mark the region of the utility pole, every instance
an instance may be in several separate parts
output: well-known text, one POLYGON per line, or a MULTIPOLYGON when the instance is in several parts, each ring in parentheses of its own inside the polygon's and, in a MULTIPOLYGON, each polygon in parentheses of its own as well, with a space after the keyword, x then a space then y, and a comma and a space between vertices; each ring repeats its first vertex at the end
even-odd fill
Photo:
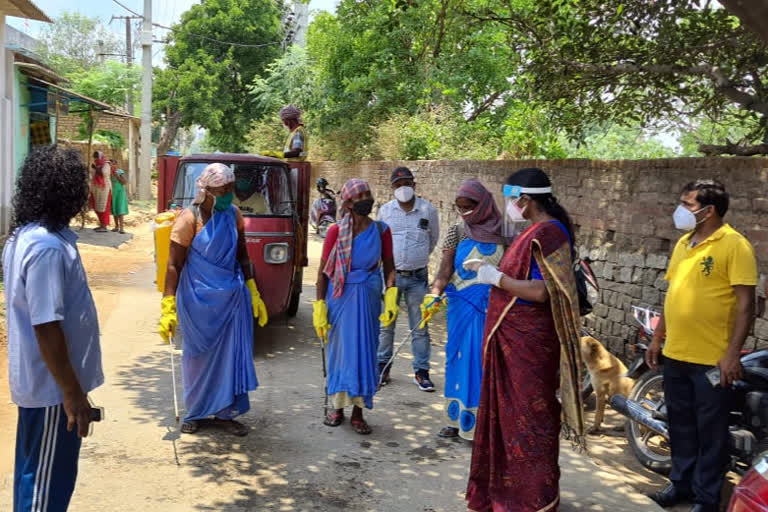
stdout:
POLYGON ((150 200, 152 196, 151 188, 152 160, 151 126, 152 114, 152 7, 152 0, 144 0, 143 24, 141 35, 143 73, 141 125, 140 130, 141 146, 137 193, 139 200, 150 200))
MULTIPOLYGON (((131 28, 131 18, 127 16, 125 20, 126 34, 126 63, 129 73, 132 66, 133 61, 132 42, 131 37, 132 33, 131 28)), ((133 103, 132 90, 129 88, 126 95, 126 110, 129 114, 133 115, 134 110, 133 103)))
MULTIPOLYGON (((126 40, 125 45, 125 53, 124 55, 126 64, 129 72, 133 63, 133 52, 132 39, 131 20, 136 19, 141 19, 141 16, 115 16, 113 15, 110 20, 110 24, 114 19, 121 19, 125 20, 125 36, 126 40)), ((132 90, 128 89, 126 93, 126 97, 125 110, 132 116, 134 112, 134 106, 132 94, 132 90)))
POLYGON ((99 48, 98 57, 99 63, 103 65, 105 60, 104 47, 104 41, 102 40, 97 40, 98 48, 99 48))

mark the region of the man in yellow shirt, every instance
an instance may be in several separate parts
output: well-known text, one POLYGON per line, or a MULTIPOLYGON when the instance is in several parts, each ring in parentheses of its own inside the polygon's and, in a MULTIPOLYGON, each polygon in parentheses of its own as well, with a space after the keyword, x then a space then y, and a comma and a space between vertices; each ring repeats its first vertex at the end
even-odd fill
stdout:
POLYGON ((656 369, 664 338, 664 391, 669 419, 672 460, 671 483, 663 490, 650 497, 663 507, 694 501, 692 512, 715 512, 719 510, 720 492, 725 477, 728 441, 728 399, 730 384, 741 377, 740 353, 754 318, 755 290, 758 279, 754 250, 748 240, 722 220, 728 211, 729 197, 722 183, 712 180, 700 180, 686 185, 674 217, 676 228, 688 231, 678 242, 672 255, 666 277, 669 283, 664 312, 646 356, 649 366, 656 369), (721 385, 714 388, 704 373, 717 366, 720 370, 721 385))

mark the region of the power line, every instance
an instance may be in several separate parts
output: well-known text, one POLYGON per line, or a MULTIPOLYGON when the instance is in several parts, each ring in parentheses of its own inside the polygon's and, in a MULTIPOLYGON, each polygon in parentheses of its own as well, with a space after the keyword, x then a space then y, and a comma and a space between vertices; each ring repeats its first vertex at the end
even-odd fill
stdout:
POLYGON ((123 4, 118 0, 113 0, 114 4, 115 3, 129 12, 143 20, 144 16, 134 11, 123 4))
MULTIPOLYGON (((248 44, 231 42, 223 41, 203 35, 186 32, 184 34, 191 36, 225 45, 250 48, 257 48, 269 46, 278 44, 282 44, 282 41, 277 41, 268 43, 258 44, 248 44)), ((154 26, 175 32, 179 32, 179 29, 177 28, 170 27, 156 23, 153 23, 153 27, 154 26)))
MULTIPOLYGON (((282 44, 282 41, 278 41, 260 44, 249 44, 230 42, 220 40, 206 36, 187 32, 186 34, 191 36, 225 45, 249 48, 259 48, 278 44, 282 44)), ((113 0, 113 2, 135 15, 143 19, 144 17, 127 7, 118 0, 113 0)), ((152 23, 152 25, 161 28, 174 32, 178 32, 180 29, 167 26, 157 23, 152 23)))

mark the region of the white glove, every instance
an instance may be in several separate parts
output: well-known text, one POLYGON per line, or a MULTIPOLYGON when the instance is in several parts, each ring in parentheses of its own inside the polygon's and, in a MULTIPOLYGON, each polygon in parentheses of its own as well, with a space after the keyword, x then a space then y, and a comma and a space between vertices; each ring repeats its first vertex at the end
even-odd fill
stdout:
POLYGON ((489 284, 494 286, 499 287, 503 274, 498 268, 490 264, 486 263, 481 265, 477 271, 477 277, 479 282, 485 284, 489 284))

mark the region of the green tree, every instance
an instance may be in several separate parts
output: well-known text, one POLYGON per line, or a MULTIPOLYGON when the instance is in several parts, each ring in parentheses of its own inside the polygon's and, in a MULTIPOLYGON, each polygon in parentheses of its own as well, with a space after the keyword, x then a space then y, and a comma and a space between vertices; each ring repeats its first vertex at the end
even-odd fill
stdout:
POLYGON ((608 0, 476 0, 467 8, 475 19, 506 27, 509 45, 525 56, 515 77, 526 85, 537 100, 546 102, 556 124, 576 137, 582 136, 591 126, 618 123, 648 127, 673 124, 675 120, 706 117, 728 123, 739 118, 756 128, 741 143, 700 146, 705 153, 768 154, 768 47, 717 3, 694 0, 608 0))
POLYGON ((135 66, 129 67, 125 64, 114 61, 106 61, 104 64, 90 69, 72 73, 68 75, 73 90, 82 94, 114 106, 124 105, 126 96, 129 91, 136 97, 140 94, 141 72, 141 67, 135 66))
POLYGON ((507 78, 514 75, 520 56, 506 43, 507 35, 503 27, 484 24, 464 15, 462 9, 465 2, 454 0, 395 1, 375 2, 342 0, 335 15, 324 13, 316 17, 308 30, 307 45, 308 56, 315 73, 316 104, 312 105, 313 129, 321 135, 325 143, 335 146, 330 155, 337 158, 361 158, 370 152, 376 125, 394 116, 423 114, 444 107, 461 114, 466 123, 490 115, 512 97, 517 85, 507 78))
POLYGON ((124 44, 116 35, 106 30, 97 18, 91 18, 78 13, 64 11, 61 15, 55 18, 53 23, 45 26, 39 38, 41 45, 37 50, 50 66, 60 74, 66 76, 72 73, 85 71, 94 67, 100 60, 99 53, 121 53, 125 51, 124 44))
POLYGON ((156 71, 157 101, 152 103, 155 117, 166 125, 166 137, 161 144, 174 140, 177 127, 196 125, 206 128, 212 145, 224 151, 241 151, 245 149, 245 139, 253 120, 261 115, 249 97, 249 86, 281 52, 283 3, 269 0, 204 0, 201 4, 194 5, 182 15, 180 23, 170 32, 166 54, 167 70, 156 71))

